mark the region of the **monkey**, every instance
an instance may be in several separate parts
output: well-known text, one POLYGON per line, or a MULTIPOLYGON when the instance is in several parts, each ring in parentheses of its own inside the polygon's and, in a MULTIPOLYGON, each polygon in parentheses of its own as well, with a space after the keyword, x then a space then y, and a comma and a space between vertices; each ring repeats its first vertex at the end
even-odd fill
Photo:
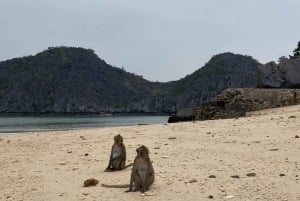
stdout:
POLYGON ((102 184, 102 187, 113 188, 128 188, 129 186, 129 190, 124 192, 130 192, 139 191, 142 193, 146 192, 153 183, 154 181, 154 170, 151 162, 149 156, 149 151, 147 147, 143 146, 142 146, 137 149, 136 148, 137 155, 134 161, 129 184, 117 185, 112 185, 102 184), (135 187, 134 189, 133 191, 133 187, 135 187))
POLYGON ((115 136, 114 137, 114 143, 111 149, 111 153, 108 166, 107 167, 105 170, 105 172, 109 172, 119 170, 125 169, 126 168, 132 166, 132 164, 125 166, 126 158, 126 149, 124 144, 123 143, 123 137, 119 134, 115 136))
POLYGON ((88 179, 84 181, 84 187, 95 186, 99 183, 99 181, 95 179, 91 178, 92 179, 88 179))
POLYGON ((154 170, 151 162, 149 156, 149 152, 148 148, 143 145, 136 150, 137 154, 136 158, 135 158, 131 175, 130 182, 129 190, 126 192, 132 192, 133 190, 133 182, 135 187, 134 191, 138 190, 142 193, 146 192, 153 183, 154 181, 154 170))

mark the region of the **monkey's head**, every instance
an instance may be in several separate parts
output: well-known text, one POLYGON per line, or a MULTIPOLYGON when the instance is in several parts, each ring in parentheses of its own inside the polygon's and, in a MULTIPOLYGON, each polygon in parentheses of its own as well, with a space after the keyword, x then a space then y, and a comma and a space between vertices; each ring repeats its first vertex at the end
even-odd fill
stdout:
POLYGON ((115 136, 114 137, 114 142, 118 144, 122 144, 123 142, 123 137, 119 134, 115 136))
POLYGON ((148 157, 149 153, 149 151, 147 147, 143 145, 141 146, 137 149, 136 148, 137 155, 144 157, 148 156, 146 157, 148 157))

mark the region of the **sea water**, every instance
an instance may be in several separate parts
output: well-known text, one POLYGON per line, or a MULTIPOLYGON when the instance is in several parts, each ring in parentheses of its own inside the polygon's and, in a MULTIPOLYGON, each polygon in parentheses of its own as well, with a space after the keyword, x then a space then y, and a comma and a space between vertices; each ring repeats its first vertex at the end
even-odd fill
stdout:
POLYGON ((41 131, 64 130, 69 130, 83 128, 92 128, 107 127, 124 126, 144 124, 158 124, 167 123, 168 116, 144 116, 140 115, 136 116, 132 115, 128 116, 123 115, 121 116, 114 116, 92 115, 0 115, 0 133, 13 133, 26 132, 41 131))

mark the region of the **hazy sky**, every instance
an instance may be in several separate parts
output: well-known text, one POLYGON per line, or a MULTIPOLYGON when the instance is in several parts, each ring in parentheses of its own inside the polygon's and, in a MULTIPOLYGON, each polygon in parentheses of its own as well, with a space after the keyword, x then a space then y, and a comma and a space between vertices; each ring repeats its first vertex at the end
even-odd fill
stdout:
POLYGON ((210 59, 212 55, 229 51, 235 53, 251 55, 256 59, 263 63, 274 60, 283 55, 288 56, 296 46, 300 38, 300 0, 179 0, 59 0, 0 0, 0 61, 28 55, 33 55, 52 46, 71 46, 89 48, 95 50, 96 54, 107 62, 115 66, 124 67, 128 72, 132 72, 152 81, 167 81, 179 79, 201 67, 210 59))

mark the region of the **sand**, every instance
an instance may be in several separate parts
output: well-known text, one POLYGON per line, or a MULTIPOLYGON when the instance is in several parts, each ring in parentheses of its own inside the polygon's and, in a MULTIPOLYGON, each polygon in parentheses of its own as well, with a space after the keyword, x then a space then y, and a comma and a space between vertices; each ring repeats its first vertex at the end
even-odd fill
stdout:
POLYGON ((244 201, 248 200, 293 201, 300 200, 300 139, 295 136, 300 136, 300 105, 254 112, 244 118, 155 125, 147 125, 120 127, 63 131, 12 134, 0 136, 0 200, 58 201, 63 200, 73 201, 80 200, 129 200, 170 200, 174 201, 207 200, 233 200, 244 201), (124 184, 129 182, 131 169, 130 168, 117 172, 103 172, 107 165, 113 138, 117 134, 121 134, 124 138, 124 142, 127 148, 128 163, 132 162, 135 156, 135 149, 142 144, 150 148, 150 155, 155 171, 155 182, 145 195, 138 192, 124 193, 125 189, 110 189, 101 187, 100 183, 113 184, 124 184), (89 178, 99 179, 99 185, 91 187, 83 187, 83 181, 89 178), (249 173, 256 173, 251 177, 246 175, 249 173))

